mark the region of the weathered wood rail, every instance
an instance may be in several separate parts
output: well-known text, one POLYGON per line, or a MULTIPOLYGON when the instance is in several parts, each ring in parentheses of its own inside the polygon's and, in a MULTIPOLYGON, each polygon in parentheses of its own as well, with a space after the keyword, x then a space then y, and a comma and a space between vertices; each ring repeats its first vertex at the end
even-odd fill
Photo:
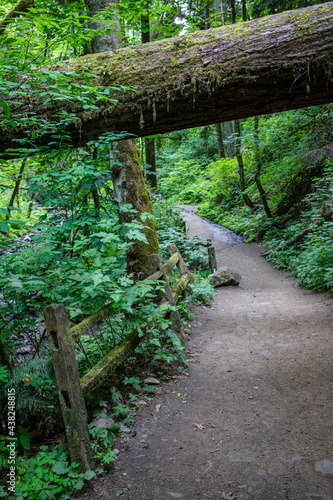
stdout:
MULTIPOLYGON (((67 312, 64 304, 46 306, 44 313, 47 333, 50 345, 52 362, 59 394, 60 405, 63 417, 71 461, 79 463, 82 470, 89 470, 93 468, 94 464, 88 429, 88 423, 85 399, 91 390, 97 388, 103 384, 109 375, 129 357, 144 338, 150 323, 143 324, 140 328, 136 328, 122 340, 119 344, 101 359, 87 374, 80 378, 74 347, 80 336, 111 315, 107 304, 97 312, 91 315, 78 324, 71 328, 67 312)), ((168 303, 174 307, 188 283, 194 283, 194 278, 181 256, 175 244, 171 244, 167 247, 170 254, 169 260, 163 265, 159 256, 154 255, 152 259, 157 270, 145 280, 162 282, 164 291, 157 298, 160 304, 168 303), (176 265, 181 275, 172 293, 166 276, 176 265)), ((178 334, 181 339, 186 340, 179 314, 176 310, 171 312, 172 327, 178 334)))

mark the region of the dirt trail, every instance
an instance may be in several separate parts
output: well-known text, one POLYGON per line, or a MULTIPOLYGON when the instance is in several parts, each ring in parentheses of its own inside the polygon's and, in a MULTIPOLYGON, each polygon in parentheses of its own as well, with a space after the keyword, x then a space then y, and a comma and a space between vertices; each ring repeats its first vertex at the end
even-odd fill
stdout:
POLYGON ((222 498, 298 500, 303 499, 333 500, 333 365, 332 298, 300 289, 296 281, 287 274, 276 270, 260 255, 261 247, 255 244, 236 244, 222 241, 215 227, 192 214, 185 214, 190 235, 198 234, 213 240, 219 259, 219 265, 231 267, 243 276, 240 287, 219 288, 212 308, 197 308, 187 345, 191 357, 189 373, 160 386, 157 397, 137 412, 136 436, 132 436, 116 462, 114 473, 95 483, 95 490, 86 494, 85 499, 113 498, 122 491, 120 498, 128 500, 212 499, 217 500, 222 498))

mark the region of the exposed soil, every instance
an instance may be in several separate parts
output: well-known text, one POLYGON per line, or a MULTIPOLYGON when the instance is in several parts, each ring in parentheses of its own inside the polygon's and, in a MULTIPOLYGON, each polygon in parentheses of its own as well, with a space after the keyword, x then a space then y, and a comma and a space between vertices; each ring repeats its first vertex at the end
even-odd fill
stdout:
POLYGON ((94 482, 94 489, 84 495, 85 500, 115 498, 121 493, 122 500, 219 499, 224 498, 298 500, 305 498, 327 500, 333 498, 333 435, 332 430, 333 408, 333 369, 332 296, 317 294, 301 289, 294 278, 276 269, 261 256, 262 248, 256 244, 239 244, 224 240, 215 226, 188 212, 185 216, 190 235, 200 235, 213 241, 221 266, 225 265, 240 273, 243 278, 239 287, 226 287, 218 289, 212 308, 195 308, 196 316, 191 325, 191 333, 187 346, 190 357, 189 372, 160 385, 155 398, 137 412, 136 430, 125 445, 118 443, 121 448, 114 472, 94 482))

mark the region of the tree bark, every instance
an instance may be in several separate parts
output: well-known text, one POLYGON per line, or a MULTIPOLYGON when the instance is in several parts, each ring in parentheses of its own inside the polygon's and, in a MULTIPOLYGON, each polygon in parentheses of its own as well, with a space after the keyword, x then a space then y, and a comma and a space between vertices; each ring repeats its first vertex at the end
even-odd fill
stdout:
POLYGON ((223 134, 222 125, 221 123, 217 123, 216 125, 215 123, 215 128, 217 136, 217 145, 218 149, 219 159, 225 158, 225 151, 223 141, 223 134))
POLYGON ((12 208, 9 208, 14 206, 15 197, 19 195, 19 191, 20 185, 23 175, 27 159, 25 158, 22 162, 18 176, 16 180, 12 195, 9 203, 8 210, 8 215, 6 216, 6 220, 8 220, 10 215, 11 209, 12 208))
MULTIPOLYGON (((38 99, 33 93, 29 96, 31 100, 16 108, 12 105, 10 120, 30 112, 36 112, 36 119, 51 120, 51 116, 65 106, 68 112, 76 112, 77 118, 66 129, 74 146, 81 146, 106 131, 125 131, 142 137, 219 122, 327 103, 333 100, 332 62, 333 56, 333 3, 327 3, 237 24, 211 29, 138 46, 128 47, 112 52, 87 55, 64 64, 70 71, 85 65, 98 76, 95 83, 107 88, 117 84, 135 87, 135 91, 117 92, 112 96, 118 99, 117 103, 100 101, 98 110, 77 110, 78 104, 60 104, 54 101, 42 105, 43 98, 38 99)), ((16 149, 20 146, 13 140, 29 136, 23 126, 12 128, 8 122, 2 128, 0 134, 0 153, 9 147, 16 149)), ((40 135, 37 145, 50 142, 50 135, 40 135)))
MULTIPOLYGON (((117 151, 115 155, 116 163, 112 169, 113 193, 113 198, 118 205, 120 210, 120 220, 130 222, 135 219, 140 221, 140 214, 143 212, 153 213, 152 205, 150 195, 144 179, 143 170, 140 164, 139 152, 135 142, 132 138, 114 143, 115 148, 117 151), (122 207, 127 204, 131 204, 138 213, 134 214, 122 211, 122 207)), ((149 255, 159 253, 159 249, 156 231, 156 225, 150 218, 143 222, 145 228, 143 231, 147 240, 147 244, 141 241, 137 241, 127 252, 127 269, 129 273, 134 273, 138 278, 139 274, 142 278, 149 276, 155 269, 152 270, 149 258, 149 255)), ((92 50, 97 52, 106 46, 108 50, 115 51, 121 47, 121 40, 120 36, 116 31, 109 34, 104 33, 101 37, 95 37, 92 41, 92 50)), ((86 0, 92 16, 100 10, 104 10, 109 4, 108 0, 86 0)), ((94 199, 95 208, 99 210, 99 205, 97 187, 91 191, 94 199)), ((106 27, 102 18, 98 29, 105 29, 106 27)), ((114 16, 114 23, 118 23, 118 18, 114 16)), ((117 1, 113 6, 117 9, 117 1)))
MULTIPOLYGON (((156 167, 155 138, 145 138, 145 158, 146 164, 149 166, 148 170, 150 171, 146 174, 151 187, 153 188, 157 187, 156 167)), ((151 40, 150 26, 149 11, 149 2, 147 2, 145 6, 147 10, 145 15, 141 17, 141 40, 142 44, 149 43, 151 40)))
POLYGON ((238 170, 240 186, 241 191, 244 202, 248 207, 253 208, 254 204, 246 192, 246 186, 244 168, 244 163, 243 158, 241 152, 241 132, 240 127, 239 120, 235 120, 234 124, 236 137, 235 138, 235 142, 236 156, 238 164, 238 170))
POLYGON ((259 120, 257 116, 254 119, 254 133, 255 155, 256 167, 255 180, 262 202, 265 212, 268 218, 272 218, 272 214, 269 205, 268 205, 266 193, 261 183, 260 177, 261 173, 261 159, 260 154, 259 131, 259 120))

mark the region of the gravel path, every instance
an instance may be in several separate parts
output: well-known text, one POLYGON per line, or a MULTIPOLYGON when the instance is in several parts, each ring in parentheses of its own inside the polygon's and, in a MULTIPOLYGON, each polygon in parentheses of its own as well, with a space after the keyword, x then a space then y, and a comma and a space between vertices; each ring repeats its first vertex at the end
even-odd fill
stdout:
POLYGON ((114 472, 94 483, 94 490, 83 495, 86 500, 120 497, 124 500, 225 499, 333 500, 333 366, 332 297, 302 290, 288 274, 276 270, 262 257, 260 245, 227 241, 217 227, 190 213, 185 213, 190 236, 196 234, 212 240, 219 258, 219 266, 229 266, 243 276, 240 286, 220 288, 211 308, 196 308, 196 316, 191 325, 191 335, 187 345, 190 356, 190 372, 161 385, 155 398, 137 412, 135 432, 121 449, 114 472))

